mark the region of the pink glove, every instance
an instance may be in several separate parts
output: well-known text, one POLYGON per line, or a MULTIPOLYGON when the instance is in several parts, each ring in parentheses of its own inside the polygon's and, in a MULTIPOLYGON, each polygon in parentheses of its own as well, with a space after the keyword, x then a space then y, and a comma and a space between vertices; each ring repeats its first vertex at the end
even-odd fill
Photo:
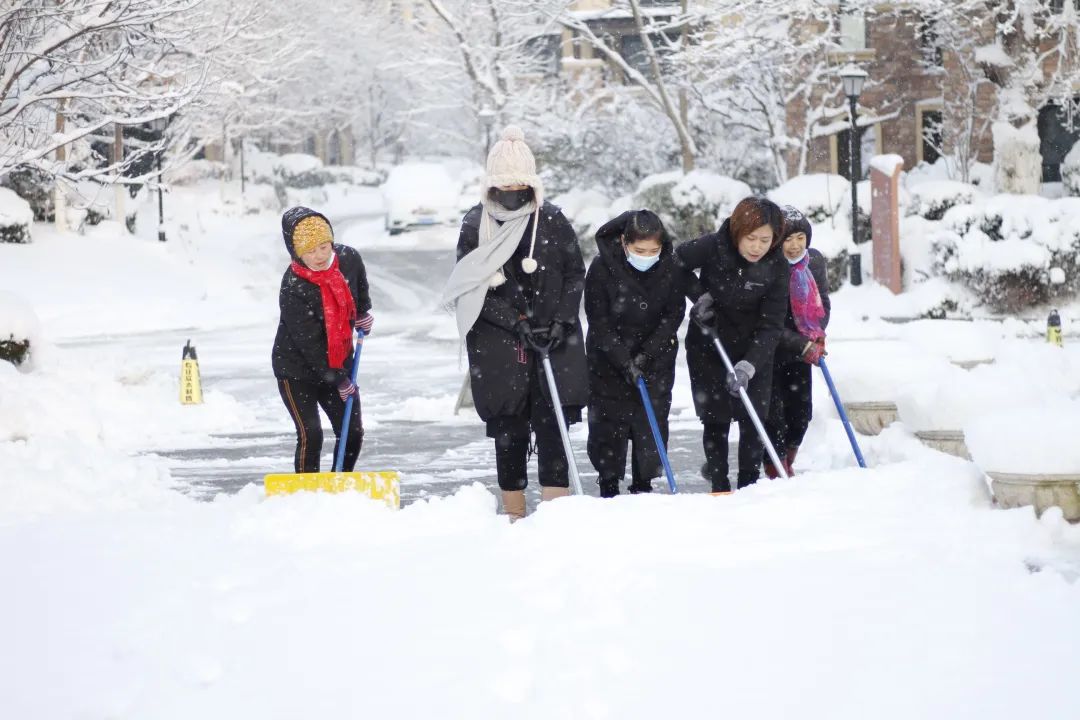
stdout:
POLYGON ((369 311, 355 321, 354 326, 355 327, 363 331, 365 335, 370 334, 374 321, 373 316, 369 311))
POLYGON ((358 387, 350 380, 347 379, 340 382, 337 387, 340 398, 345 401, 351 396, 358 395, 358 387))
POLYGON ((802 353, 802 357, 804 361, 812 365, 818 365, 823 356, 827 354, 825 350, 825 341, 824 338, 812 341, 805 346, 802 353))

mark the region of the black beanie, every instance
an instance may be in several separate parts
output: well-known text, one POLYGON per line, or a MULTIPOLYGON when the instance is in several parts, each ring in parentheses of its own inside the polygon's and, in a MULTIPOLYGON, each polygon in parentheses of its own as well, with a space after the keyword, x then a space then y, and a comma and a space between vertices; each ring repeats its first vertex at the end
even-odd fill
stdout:
POLYGON ((802 212, 792 206, 784 206, 783 210, 784 222, 784 227, 781 239, 785 240, 793 234, 801 232, 805 234, 807 247, 810 247, 812 236, 812 227, 809 221, 802 212))

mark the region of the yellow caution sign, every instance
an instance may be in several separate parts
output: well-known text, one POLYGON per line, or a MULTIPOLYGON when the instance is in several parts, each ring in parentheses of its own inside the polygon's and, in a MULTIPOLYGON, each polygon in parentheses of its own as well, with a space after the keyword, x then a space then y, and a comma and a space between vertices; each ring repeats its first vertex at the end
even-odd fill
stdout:
POLYGON ((201 380, 196 351, 189 339, 183 349, 180 378, 180 401, 182 405, 203 404, 203 399, 201 385, 201 380))
POLYGON ((1063 347, 1062 322, 1058 312, 1055 308, 1049 315, 1047 326, 1047 342, 1059 347, 1063 347))
POLYGON ((273 474, 265 476, 264 483, 267 496, 289 494, 306 491, 336 493, 359 492, 375 500, 382 500, 389 508, 396 509, 400 508, 400 474, 395 471, 374 471, 340 472, 285 474, 273 474))

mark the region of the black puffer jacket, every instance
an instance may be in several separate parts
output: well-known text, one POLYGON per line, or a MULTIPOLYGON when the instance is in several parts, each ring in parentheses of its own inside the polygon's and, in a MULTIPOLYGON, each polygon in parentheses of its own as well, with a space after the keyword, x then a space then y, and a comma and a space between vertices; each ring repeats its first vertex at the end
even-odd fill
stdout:
MULTIPOLYGON (((327 353, 327 341, 321 294, 319 286, 296 275, 290 267, 283 275, 279 295, 280 318, 272 353, 272 365, 275 377, 313 384, 337 384, 351 371, 352 357, 347 357, 343 371, 329 368, 327 353)), ((351 247, 336 243, 332 246, 338 258, 339 268, 351 290, 357 307, 357 316, 363 315, 371 309, 368 281, 360 252, 351 247)), ((292 231, 301 220, 307 217, 322 215, 305 207, 283 217, 283 237, 291 259, 299 261, 292 249, 292 231)))
MULTIPOLYGON (((807 339, 798 332, 789 303, 785 324, 779 343, 776 355, 776 364, 785 364, 801 360, 801 352, 806 345, 807 339)), ((810 270, 817 285, 825 312, 825 316, 822 321, 822 329, 826 329, 831 315, 831 300, 829 294, 827 272, 827 262, 824 256, 817 250, 813 248, 808 248, 810 270)))
MULTIPOLYGON (((520 353, 515 324, 525 316, 534 328, 546 328, 555 320, 567 325, 566 342, 550 354, 562 406, 580 410, 588 401, 587 368, 579 312, 584 285, 585 267, 575 231, 557 207, 545 201, 540 211, 535 254, 539 269, 530 276, 521 270, 521 259, 527 258, 534 219, 530 219, 518 248, 502 269, 507 282, 488 291, 479 317, 466 338, 474 403, 480 418, 485 421, 498 417, 522 417, 528 415, 530 376, 544 373, 534 352, 520 353)), ((457 254, 459 260, 478 246, 482 206, 476 205, 464 218, 458 241, 457 254)), ((550 404, 546 382, 541 376, 540 385, 546 401, 550 404)))
MULTIPOLYGON (((755 367, 755 374, 750 384, 749 394, 757 412, 764 417, 768 407, 774 355, 789 307, 789 265, 778 248, 774 248, 760 261, 753 264, 741 256, 729 231, 729 222, 725 221, 718 231, 683 244, 675 251, 684 268, 690 271, 700 270, 700 280, 689 278, 687 295, 693 301, 706 291, 713 297, 718 336, 733 364, 745 359, 755 367)), ((727 372, 711 341, 695 323, 690 323, 686 339, 687 359, 692 381, 697 414, 705 422, 723 422, 732 419, 735 407, 742 405, 728 393, 725 386, 727 372)))
POLYGON ((589 325, 586 343, 590 375, 590 414, 620 419, 642 403, 638 389, 626 381, 622 368, 640 352, 650 358, 644 375, 654 407, 665 416, 670 408, 678 345, 677 332, 685 314, 685 274, 676 259, 670 238, 664 233, 659 262, 646 272, 637 271, 627 261, 621 240, 630 213, 625 213, 601 227, 596 236, 598 255, 591 263, 586 279, 585 310, 589 325))

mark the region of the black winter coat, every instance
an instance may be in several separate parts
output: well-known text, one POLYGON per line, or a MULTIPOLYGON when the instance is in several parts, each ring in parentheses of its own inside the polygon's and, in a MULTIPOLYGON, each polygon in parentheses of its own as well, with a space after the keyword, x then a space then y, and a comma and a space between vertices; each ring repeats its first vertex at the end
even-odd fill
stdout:
MULTIPOLYGON (((788 311, 776 354, 775 365, 780 365, 798 361, 802 363, 801 354, 808 340, 798 332, 789 301, 788 311)), ((831 300, 829 294, 827 274, 827 260, 817 249, 809 248, 809 268, 817 285, 825 312, 825 316, 822 322, 822 330, 826 328, 831 316, 831 300)))
POLYGON ((677 262, 670 238, 665 233, 659 261, 646 272, 638 271, 627 262, 621 239, 629 213, 625 213, 601 227, 596 236, 598 254, 589 267, 585 289, 585 310, 589 324, 586 345, 589 365, 590 415, 621 420, 641 404, 639 390, 627 382, 622 369, 636 355, 643 352, 649 359, 644 375, 654 409, 665 417, 670 408, 678 346, 677 332, 685 314, 685 273, 677 262))
MULTIPOLYGON (((718 336, 733 364, 745 359, 756 369, 748 391, 757 413, 764 418, 768 410, 774 356, 789 306, 789 266, 778 247, 753 264, 739 254, 729 230, 729 221, 725 221, 718 231, 683 244, 675 251, 684 268, 690 271, 700 270, 699 280, 688 279, 687 295, 693 302, 706 291, 713 297, 718 336)), ((741 415, 741 402, 729 394, 725 386, 727 371, 712 342, 695 323, 691 323, 686 336, 686 349, 697 414, 705 422, 726 422, 741 415)))
MULTIPOLYGON (((534 219, 530 219, 518 248, 502 269, 507 282, 488 291, 479 317, 466 338, 474 403, 480 418, 486 422, 496 418, 529 416, 530 378, 538 374, 545 401, 551 403, 541 364, 533 351, 521 352, 515 326, 520 318, 528 318, 532 327, 547 329, 554 320, 567 325, 566 341, 550 354, 562 406, 577 411, 567 413, 572 419, 588 401, 587 368, 579 312, 584 285, 585 269, 576 233, 559 208, 545 201, 540 211, 535 253, 538 269, 531 275, 524 273, 520 263, 528 254, 534 219)), ((476 205, 464 218, 457 246, 457 256, 459 260, 478 246, 482 206, 476 205)))
MULTIPOLYGON (((320 289, 317 285, 296 275, 290 267, 283 275, 279 295, 280 318, 272 353, 272 365, 275 377, 313 384, 336 384, 347 378, 352 366, 352 357, 347 358, 343 370, 329 368, 325 322, 320 289)), ((335 243, 333 247, 339 263, 339 268, 350 288, 356 304, 358 317, 372 308, 365 268, 360 252, 351 247, 335 243)), ((291 231, 300 220, 319 213, 304 210, 283 219, 283 236, 291 258, 298 260, 293 253, 291 231)))

